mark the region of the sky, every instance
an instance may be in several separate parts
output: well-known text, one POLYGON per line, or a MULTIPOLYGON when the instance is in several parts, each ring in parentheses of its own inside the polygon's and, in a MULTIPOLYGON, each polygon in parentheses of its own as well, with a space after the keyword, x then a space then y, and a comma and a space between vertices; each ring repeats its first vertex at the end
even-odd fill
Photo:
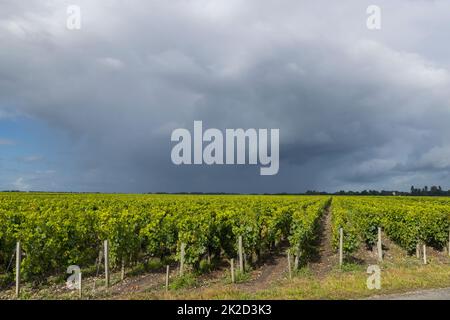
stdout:
POLYGON ((341 1, 259 0, 125 0, 1 0, 0 5, 0 190, 28 190, 143 193, 148 192, 240 192, 244 193, 324 191, 376 189, 409 190, 411 186, 437 185, 450 189, 450 27, 450 2, 445 0, 345 0, 341 1), (202 120, 204 128, 276 128, 280 130, 280 161, 278 175, 261 176, 258 165, 174 165, 171 160, 171 132, 179 127, 193 130, 194 120, 202 120), (366 26, 368 5, 377 5, 381 10, 381 30, 371 30, 366 26), (66 25, 69 5, 80 6, 81 29, 71 31, 66 25))

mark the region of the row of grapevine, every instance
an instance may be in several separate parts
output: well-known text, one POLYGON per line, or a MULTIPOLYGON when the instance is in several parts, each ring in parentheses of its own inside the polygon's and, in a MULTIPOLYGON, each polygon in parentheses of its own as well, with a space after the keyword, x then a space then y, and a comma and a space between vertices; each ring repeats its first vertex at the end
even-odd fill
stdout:
POLYGON ((289 242, 291 246, 291 250, 297 258, 297 264, 299 258, 303 261, 307 261, 313 249, 313 245, 318 234, 318 230, 321 216, 329 205, 331 201, 331 198, 324 201, 318 201, 306 204, 297 210, 292 214, 292 219, 291 230, 289 238, 289 242))

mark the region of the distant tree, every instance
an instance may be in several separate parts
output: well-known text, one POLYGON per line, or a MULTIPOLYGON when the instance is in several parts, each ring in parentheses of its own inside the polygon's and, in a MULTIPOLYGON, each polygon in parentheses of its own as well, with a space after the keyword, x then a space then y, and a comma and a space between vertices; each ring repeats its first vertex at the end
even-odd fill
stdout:
POLYGON ((431 194, 433 195, 438 193, 438 187, 436 186, 431 186, 430 190, 430 194, 431 194))

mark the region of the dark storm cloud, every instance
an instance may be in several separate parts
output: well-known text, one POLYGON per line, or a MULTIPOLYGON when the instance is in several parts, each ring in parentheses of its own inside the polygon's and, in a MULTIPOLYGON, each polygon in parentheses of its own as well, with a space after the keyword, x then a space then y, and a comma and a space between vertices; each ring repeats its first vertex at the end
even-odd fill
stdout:
MULTIPOLYGON (((307 189, 334 190, 338 188, 393 188, 408 189, 410 184, 437 183, 447 187, 450 150, 449 136, 450 100, 448 89, 450 82, 447 37, 450 4, 445 1, 377 1, 382 9, 382 31, 368 31, 365 24, 368 2, 355 0, 337 3, 296 1, 217 1, 186 1, 49 1, 2 1, 0 13, 0 115, 12 112, 43 120, 51 127, 65 132, 69 138, 73 161, 70 171, 64 174, 65 189, 138 192, 161 191, 295 192, 307 189), (257 166, 188 166, 176 167, 170 161, 170 135, 173 129, 184 127, 192 130, 194 120, 203 120, 204 127, 229 128, 280 128, 280 173, 275 176, 260 176, 257 166), (68 31, 65 26, 67 4, 79 4, 82 11, 82 30, 68 31)), ((54 179, 60 169, 49 175, 42 174, 27 178, 19 173, 14 178, 18 185, 27 181, 29 189, 40 179, 54 179)))

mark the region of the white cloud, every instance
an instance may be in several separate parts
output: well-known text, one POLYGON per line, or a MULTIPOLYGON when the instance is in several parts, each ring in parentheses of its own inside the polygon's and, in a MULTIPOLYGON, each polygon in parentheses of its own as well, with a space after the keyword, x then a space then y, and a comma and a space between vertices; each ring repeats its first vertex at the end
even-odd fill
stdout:
POLYGON ((13 183, 14 188, 21 191, 28 191, 30 190, 30 186, 27 182, 25 178, 21 177, 18 177, 13 183))
POLYGON ((28 156, 22 157, 19 159, 25 162, 35 162, 40 161, 44 159, 44 157, 40 155, 32 155, 28 156))
POLYGON ((417 165, 421 166, 434 168, 441 169, 450 169, 450 145, 445 146, 437 146, 432 148, 421 156, 420 160, 417 165))
POLYGON ((376 76, 382 77, 393 84, 399 85, 411 88, 428 89, 434 89, 439 88, 447 90, 450 84, 450 80, 449 71, 443 67, 439 67, 434 63, 423 58, 419 54, 395 50, 373 40, 362 40, 352 47, 352 53, 356 59, 366 63, 367 71, 372 72, 376 76))
POLYGON ((100 64, 106 67, 117 70, 121 69, 124 67, 124 63, 120 60, 116 58, 109 57, 105 57, 98 60, 100 64))
POLYGON ((8 139, 4 139, 0 138, 0 145, 13 145, 16 143, 12 140, 8 139))

